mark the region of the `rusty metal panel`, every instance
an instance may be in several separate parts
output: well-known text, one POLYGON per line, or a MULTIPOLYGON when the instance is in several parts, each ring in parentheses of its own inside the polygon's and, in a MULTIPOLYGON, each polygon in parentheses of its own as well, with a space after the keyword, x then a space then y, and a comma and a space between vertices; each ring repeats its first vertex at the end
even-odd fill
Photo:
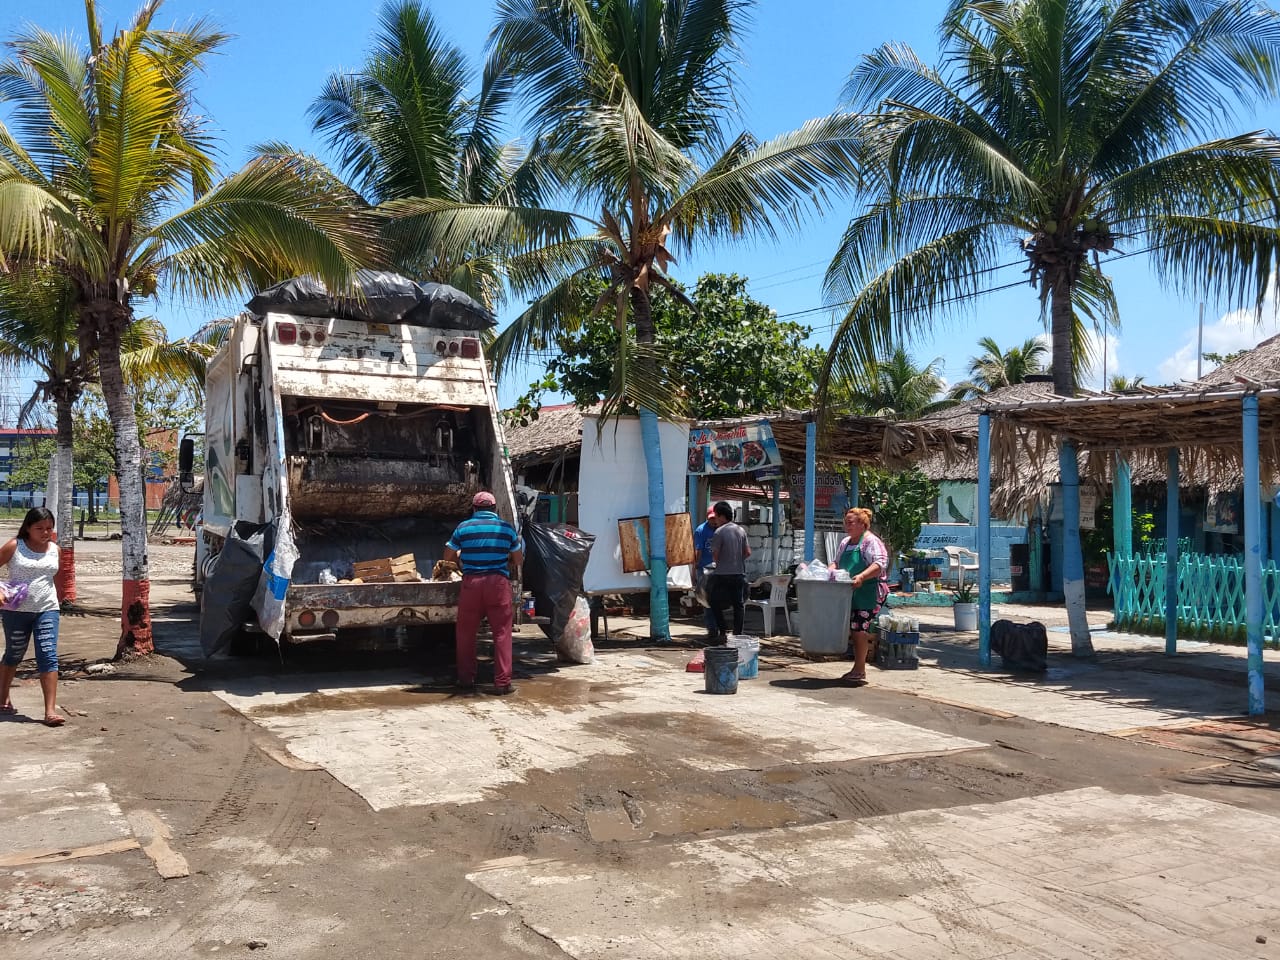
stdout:
POLYGON ((326 610, 333 610, 339 613, 338 629, 362 626, 392 626, 454 622, 461 588, 460 581, 422 581, 416 582, 365 584, 291 584, 286 595, 286 607, 289 612, 290 629, 299 630, 298 615, 306 609, 319 615, 326 610))
POLYGON ((475 472, 459 480, 447 466, 425 461, 369 460, 292 455, 287 460, 291 514, 298 518, 337 517, 368 519, 415 515, 436 515, 450 517, 464 517, 469 513, 471 496, 481 487, 475 472))
POLYGON ((293 323, 299 332, 299 341, 291 344, 272 343, 271 350, 279 394, 318 398, 343 397, 385 401, 449 403, 472 406, 487 406, 491 403, 483 360, 463 358, 458 352, 460 341, 476 337, 460 337, 458 332, 396 324, 366 324, 349 321, 272 315, 271 321, 293 323), (301 335, 305 330, 308 341, 302 342, 301 335), (317 333, 324 335, 318 344, 317 333))
MULTIPOLYGON (((645 517, 619 519, 618 524, 623 573, 647 572, 649 564, 649 519, 645 517)), ((667 563, 669 568, 694 563, 695 559, 689 515, 685 513, 667 514, 665 518, 667 563)))
POLYGON ((275 373, 275 379, 280 395, 321 399, 328 398, 364 399, 373 401, 448 404, 460 406, 487 407, 491 401, 484 380, 441 376, 433 367, 421 376, 373 371, 344 373, 336 371, 302 370, 278 366, 275 373))

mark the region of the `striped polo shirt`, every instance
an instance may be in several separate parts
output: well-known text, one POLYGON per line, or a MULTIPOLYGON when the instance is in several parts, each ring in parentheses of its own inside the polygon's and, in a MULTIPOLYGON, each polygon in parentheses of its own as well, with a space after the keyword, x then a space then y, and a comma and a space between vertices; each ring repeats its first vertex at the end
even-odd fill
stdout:
POLYGON ((514 527, 490 510, 476 510, 472 517, 458 524, 447 544, 449 548, 459 553, 463 574, 498 573, 509 576, 508 564, 510 552, 523 549, 522 541, 514 527))

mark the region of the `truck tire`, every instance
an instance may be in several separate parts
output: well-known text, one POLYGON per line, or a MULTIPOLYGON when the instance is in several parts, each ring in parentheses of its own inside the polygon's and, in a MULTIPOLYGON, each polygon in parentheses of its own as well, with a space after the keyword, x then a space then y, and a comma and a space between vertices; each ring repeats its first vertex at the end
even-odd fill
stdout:
POLYGON ((242 658, 252 658, 258 656, 261 650, 261 640, 263 635, 252 631, 240 630, 232 638, 227 648, 228 656, 242 658))

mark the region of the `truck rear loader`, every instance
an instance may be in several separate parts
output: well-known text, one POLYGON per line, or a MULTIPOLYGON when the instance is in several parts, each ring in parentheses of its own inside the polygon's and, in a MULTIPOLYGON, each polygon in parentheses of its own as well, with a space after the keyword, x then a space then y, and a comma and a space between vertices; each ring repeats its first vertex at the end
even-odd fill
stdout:
MULTIPOLYGON (((276 568, 268 570, 284 607, 258 626, 284 643, 378 633, 455 622, 460 581, 430 579, 455 524, 469 515, 473 494, 483 489, 494 492, 498 514, 515 524, 515 504, 494 386, 486 365, 478 327, 493 323, 479 304, 457 324, 461 294, 454 290, 449 311, 417 308, 390 322, 297 314, 278 303, 236 319, 207 370, 203 528, 207 557, 198 565, 197 578, 209 573, 232 532, 269 524, 276 533, 276 568), (405 560, 395 566, 400 581, 358 583, 357 570, 379 566, 367 563, 411 554, 421 579, 407 579, 405 560), (280 570, 280 540, 291 540, 297 556, 289 570, 280 570)), ((202 594, 203 608, 222 602, 207 589, 202 594)))

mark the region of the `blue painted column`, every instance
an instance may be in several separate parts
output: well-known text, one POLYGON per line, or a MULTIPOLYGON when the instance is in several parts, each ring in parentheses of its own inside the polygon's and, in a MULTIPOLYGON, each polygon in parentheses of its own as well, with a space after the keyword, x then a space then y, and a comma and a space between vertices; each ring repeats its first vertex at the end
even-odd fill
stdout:
POLYGON ((815 558, 815 528, 816 464, 816 422, 811 420, 806 425, 805 482, 805 501, 804 514, 805 534, 804 557, 806 564, 815 558))
POLYGON ((670 642, 670 630, 668 588, 668 568, 665 533, 665 492, 658 417, 655 412, 642 407, 639 412, 642 444, 648 477, 649 537, 650 617, 651 640, 658 643, 670 642))
POLYGON ((1167 472, 1166 549, 1166 594, 1165 607, 1166 629, 1166 655, 1175 655, 1177 651, 1178 591, 1178 565, 1179 553, 1178 546, 1179 524, 1179 453, 1176 447, 1168 450, 1167 472))
POLYGON ((705 519, 705 510, 698 501, 698 488, 699 474, 689 474, 687 478, 687 502, 691 525, 695 530, 705 519))
POLYGON ((991 540, 990 515, 990 414, 983 412, 979 418, 978 451, 977 529, 977 543, 979 559, 979 599, 978 603, 979 657, 981 666, 988 667, 991 662, 990 638, 991 616, 991 540))
POLYGON ((1248 714, 1256 716, 1265 714, 1265 699, 1262 642, 1262 584, 1260 519, 1261 497, 1259 458, 1258 396, 1250 395, 1243 398, 1243 426, 1242 435, 1244 470, 1243 493, 1244 507, 1246 615, 1248 686, 1248 714))
POLYGON ((1131 469, 1127 460, 1121 455, 1117 453, 1113 486, 1113 546, 1116 556, 1130 557, 1133 551, 1132 536, 1132 510, 1131 469))
POLYGON ((850 497, 849 504, 850 508, 859 506, 860 489, 859 488, 860 482, 859 469, 858 464, 854 462, 850 462, 850 497))
POLYGON ((775 574, 780 572, 780 545, 781 507, 780 500, 781 480, 774 480, 772 486, 771 530, 772 554, 770 570, 775 574))

